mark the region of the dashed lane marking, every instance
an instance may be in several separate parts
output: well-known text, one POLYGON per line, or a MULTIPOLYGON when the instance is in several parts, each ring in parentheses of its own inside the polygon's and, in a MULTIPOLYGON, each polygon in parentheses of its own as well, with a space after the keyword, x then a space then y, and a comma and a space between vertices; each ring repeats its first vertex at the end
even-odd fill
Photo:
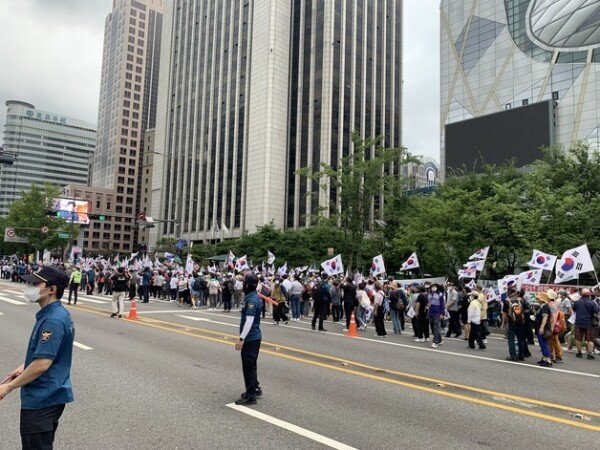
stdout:
POLYGON ((80 343, 74 340, 73 345, 84 350, 92 350, 93 348, 80 343))

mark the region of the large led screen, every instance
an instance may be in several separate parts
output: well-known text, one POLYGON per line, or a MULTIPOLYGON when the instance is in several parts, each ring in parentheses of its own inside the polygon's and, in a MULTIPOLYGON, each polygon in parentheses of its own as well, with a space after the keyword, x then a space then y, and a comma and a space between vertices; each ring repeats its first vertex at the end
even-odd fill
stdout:
POLYGON ((480 171, 483 164, 493 164, 500 165, 514 160, 518 168, 522 167, 542 157, 541 147, 555 144, 554 107, 554 102, 550 100, 446 125, 445 130, 445 142, 446 168, 450 171, 460 169, 480 171))

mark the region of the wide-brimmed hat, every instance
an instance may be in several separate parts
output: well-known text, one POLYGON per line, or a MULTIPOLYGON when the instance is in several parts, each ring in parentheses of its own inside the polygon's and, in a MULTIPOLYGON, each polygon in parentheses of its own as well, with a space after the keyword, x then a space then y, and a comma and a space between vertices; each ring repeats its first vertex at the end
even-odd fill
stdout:
POLYGON ((536 299, 541 302, 546 303, 549 301, 549 297, 547 293, 543 292, 541 292, 536 295, 536 299))

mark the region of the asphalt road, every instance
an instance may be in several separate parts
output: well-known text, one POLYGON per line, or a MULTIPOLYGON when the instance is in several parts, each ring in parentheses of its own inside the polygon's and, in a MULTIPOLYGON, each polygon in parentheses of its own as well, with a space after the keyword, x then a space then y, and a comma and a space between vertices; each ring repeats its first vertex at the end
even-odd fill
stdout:
MULTIPOLYGON (((388 339, 375 338, 372 326, 358 338, 343 337, 341 324, 326 323, 327 333, 312 332, 308 321, 273 327, 267 319, 263 324, 263 346, 259 360, 259 377, 265 393, 257 405, 237 410, 229 406, 244 391, 239 354, 233 350, 240 314, 180 308, 172 303, 158 301, 139 306, 140 321, 110 319, 108 297, 82 296, 78 306, 69 308, 76 326, 76 345, 72 375, 76 402, 67 406, 57 433, 56 448, 82 449, 305 448, 348 448, 371 449, 398 448, 539 448, 597 448, 600 428, 600 361, 577 360, 572 353, 565 353, 565 364, 551 369, 537 367, 538 348, 526 364, 506 362, 507 346, 501 336, 490 337, 487 351, 466 349, 464 341, 447 339, 439 350, 414 342, 409 328, 402 336, 389 335, 388 339)), ((0 281, 0 376, 22 363, 37 305, 26 305, 19 293, 23 286, 0 281)), ((19 400, 17 391, 0 403, 0 449, 19 449, 19 400)))

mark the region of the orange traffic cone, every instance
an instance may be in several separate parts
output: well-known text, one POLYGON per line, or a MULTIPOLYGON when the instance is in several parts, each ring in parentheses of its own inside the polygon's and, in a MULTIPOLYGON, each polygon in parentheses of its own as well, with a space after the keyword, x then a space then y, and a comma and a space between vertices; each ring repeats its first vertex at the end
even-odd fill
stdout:
POLYGON ((357 327, 355 319, 355 315, 353 311, 352 313, 350 322, 350 326, 348 331, 345 336, 352 337, 356 337, 358 336, 357 327))
POLYGON ((138 319, 137 310, 137 303, 135 299, 132 299, 130 310, 129 314, 127 318, 129 320, 136 320, 138 319))

